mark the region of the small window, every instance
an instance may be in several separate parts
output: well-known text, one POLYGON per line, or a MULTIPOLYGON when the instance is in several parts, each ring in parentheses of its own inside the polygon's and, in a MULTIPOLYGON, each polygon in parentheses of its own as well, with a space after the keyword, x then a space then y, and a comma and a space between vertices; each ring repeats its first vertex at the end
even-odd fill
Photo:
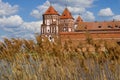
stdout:
POLYGON ((115 25, 116 28, 119 28, 117 27, 119 26, 115 25))
POLYGON ((103 26, 98 26, 98 28, 101 28, 103 26))
POLYGON ((112 28, 112 26, 108 26, 108 28, 112 28))
POLYGON ((52 37, 48 37, 50 38, 51 41, 52 39, 52 37))
POLYGON ((118 45, 120 45, 120 42, 117 42, 118 45))
POLYGON ((87 27, 84 28, 87 29, 87 27))
POLYGON ((50 32, 50 30, 47 31, 50 32))

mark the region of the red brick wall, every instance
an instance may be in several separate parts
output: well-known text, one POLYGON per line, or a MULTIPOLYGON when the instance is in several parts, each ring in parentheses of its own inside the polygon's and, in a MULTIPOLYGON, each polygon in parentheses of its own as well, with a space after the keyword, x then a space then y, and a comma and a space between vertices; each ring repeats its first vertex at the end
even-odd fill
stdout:
MULTIPOLYGON (((67 32, 69 33, 65 32, 61 32, 60 35, 60 37, 62 41, 70 39, 73 40, 85 40, 87 36, 86 37, 87 33, 82 33, 84 32, 79 33, 81 32, 67 32)), ((101 32, 103 33, 90 33, 87 35, 91 35, 89 36, 93 38, 91 39, 116 39, 120 40, 120 32, 109 32, 111 33, 107 32, 108 33, 101 32)))

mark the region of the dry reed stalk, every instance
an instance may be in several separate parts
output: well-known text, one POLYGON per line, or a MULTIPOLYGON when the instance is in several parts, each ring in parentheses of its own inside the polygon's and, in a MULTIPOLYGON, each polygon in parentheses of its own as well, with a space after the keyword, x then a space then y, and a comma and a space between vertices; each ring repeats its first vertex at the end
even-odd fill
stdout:
POLYGON ((46 37, 43 37, 38 35, 37 37, 36 35, 36 43, 32 40, 11 39, 4 39, 4 42, 0 42, 0 80, 8 80, 6 79, 13 80, 61 80, 119 80, 120 78, 120 55, 120 45, 119 47, 113 39, 111 43, 108 42, 110 41, 101 40, 95 41, 91 39, 89 39, 85 42, 81 42, 78 44, 74 44, 74 42, 70 40, 66 41, 63 45, 60 41, 59 38, 58 38, 54 36, 55 38, 54 42, 50 42, 46 37), (2 70, 6 70, 5 72, 2 70))

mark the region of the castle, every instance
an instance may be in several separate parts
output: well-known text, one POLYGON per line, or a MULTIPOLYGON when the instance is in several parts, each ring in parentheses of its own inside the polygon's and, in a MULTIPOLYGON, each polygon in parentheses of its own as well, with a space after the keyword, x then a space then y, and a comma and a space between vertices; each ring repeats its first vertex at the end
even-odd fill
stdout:
POLYGON ((66 7, 61 15, 55 10, 53 6, 49 6, 49 7, 45 12, 43 15, 43 22, 41 26, 41 35, 45 35, 46 36, 50 38, 48 39, 52 39, 52 36, 55 35, 60 37, 62 41, 67 40, 70 38, 72 40, 85 40, 86 38, 86 33, 89 33, 92 38, 95 39, 111 39, 120 40, 120 21, 114 21, 116 20, 110 21, 106 21, 100 22, 94 21, 96 22, 84 22, 82 18, 79 15, 77 19, 74 19, 71 13, 68 9, 67 7, 66 7))

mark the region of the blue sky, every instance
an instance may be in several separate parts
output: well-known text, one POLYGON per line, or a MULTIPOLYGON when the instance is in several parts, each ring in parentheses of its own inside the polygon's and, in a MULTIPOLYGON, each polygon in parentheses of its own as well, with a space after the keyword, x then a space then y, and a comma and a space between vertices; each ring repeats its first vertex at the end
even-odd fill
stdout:
POLYGON ((102 21, 107 20, 109 21, 114 19, 116 20, 120 20, 120 0, 0 0, 0 40, 5 37, 10 38, 14 37, 21 38, 26 38, 33 39, 35 33, 40 33, 40 26, 42 22, 42 15, 45 11, 50 5, 51 3, 55 8, 60 14, 61 14, 65 7, 66 7, 65 5, 66 3, 69 10, 70 10, 74 18, 75 18, 80 14, 84 21, 102 21))

